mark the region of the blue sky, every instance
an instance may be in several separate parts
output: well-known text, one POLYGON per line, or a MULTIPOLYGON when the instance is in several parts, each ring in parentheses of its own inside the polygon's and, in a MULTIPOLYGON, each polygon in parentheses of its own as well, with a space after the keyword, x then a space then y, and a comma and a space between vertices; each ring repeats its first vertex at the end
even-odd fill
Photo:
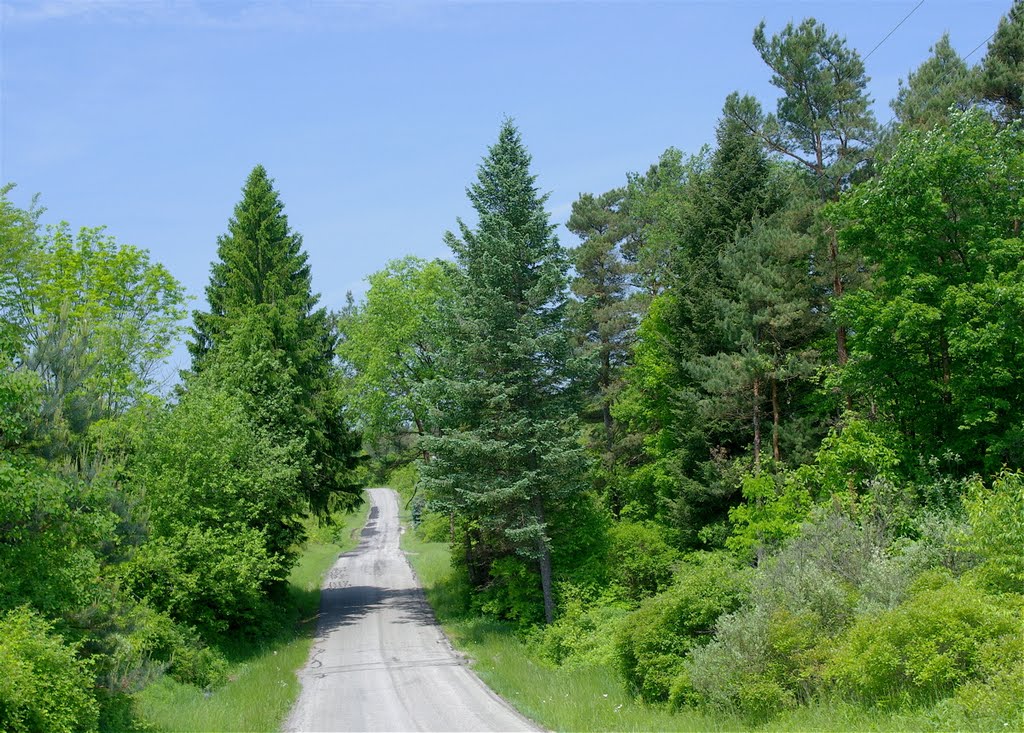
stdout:
MULTIPOLYGON (((564 222, 579 192, 600 192, 624 183, 627 172, 644 170, 670 145, 692 153, 711 140, 724 97, 734 89, 755 94, 770 108, 776 98, 767 71, 749 41, 762 17, 772 33, 791 21, 814 15, 865 55, 912 9, 918 0, 763 2, 403 2, 399 3, 116 0, 42 0, 33 3, 4 1, 0 40, 0 181, 17 183, 14 200, 23 205, 38 191, 49 221, 67 220, 74 226, 105 224, 119 240, 147 248, 184 283, 200 307, 218 234, 223 233, 248 171, 261 162, 275 179, 293 227, 302 233, 312 262, 314 285, 329 308, 341 307, 347 290, 362 294, 365 277, 400 255, 446 256, 442 233, 470 214, 464 191, 504 116, 513 116, 520 126, 555 222, 564 222)), ((929 46, 948 30, 955 48, 966 55, 992 33, 1011 2, 927 0, 866 62, 877 116, 886 121, 898 81, 927 57, 929 46)), ((185 366, 184 349, 177 350, 173 366, 185 366)))

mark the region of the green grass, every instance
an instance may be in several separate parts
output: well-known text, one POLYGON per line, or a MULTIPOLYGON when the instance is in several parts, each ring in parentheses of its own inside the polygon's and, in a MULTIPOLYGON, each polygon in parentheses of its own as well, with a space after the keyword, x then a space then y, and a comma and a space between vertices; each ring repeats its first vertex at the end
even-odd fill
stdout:
POLYGON ((490 687, 530 719, 553 731, 729 731, 752 730, 782 733, 796 731, 920 731, 944 729, 922 712, 890 713, 841 703, 806 706, 787 713, 757 729, 736 716, 708 715, 687 711, 672 713, 667 708, 641 703, 630 695, 614 670, 608 667, 572 668, 555 667, 532 657, 526 645, 508 625, 465 613, 465 587, 452 571, 447 543, 425 542, 409 530, 402 535, 402 545, 425 588, 427 597, 454 646, 471 657, 473 669, 490 687))
POLYGON ((289 577, 288 626, 274 640, 251 643, 236 643, 224 649, 231 663, 228 683, 210 693, 193 686, 181 684, 166 676, 136 695, 136 715, 153 730, 179 733, 219 731, 278 731, 298 694, 299 683, 295 673, 306 663, 315 630, 321 581, 339 553, 354 548, 358 542, 358 530, 365 524, 367 509, 365 504, 361 509, 343 517, 341 526, 333 531, 313 527, 310 538, 289 577))

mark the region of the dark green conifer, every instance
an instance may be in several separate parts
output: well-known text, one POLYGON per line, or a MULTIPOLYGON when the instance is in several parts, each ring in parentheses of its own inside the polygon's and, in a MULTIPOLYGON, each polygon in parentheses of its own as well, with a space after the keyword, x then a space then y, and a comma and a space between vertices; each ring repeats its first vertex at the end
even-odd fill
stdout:
POLYGON ((445 434, 425 441, 434 457, 424 468, 424 487, 436 503, 454 514, 466 529, 467 562, 473 580, 480 585, 500 558, 518 557, 539 572, 545 618, 553 620, 552 555, 560 529, 553 517, 569 511, 583 489, 584 466, 573 415, 570 333, 565 324, 567 254, 559 245, 529 167, 531 160, 512 121, 506 121, 478 171, 478 180, 466 190, 480 221, 474 230, 459 221, 460 235, 446 235, 458 265, 458 298, 454 309, 453 346, 446 368, 450 376, 436 383, 445 434))
POLYGON ((214 369, 220 379, 240 393, 253 417, 281 443, 291 443, 300 457, 303 489, 314 511, 324 511, 331 495, 342 490, 351 499, 350 472, 359 440, 345 425, 334 352, 337 340, 336 329, 326 309, 316 307, 320 297, 312 292, 310 268, 300 235, 290 228, 281 200, 264 168, 258 164, 249 175, 225 235, 218 238, 218 259, 212 264, 210 282, 206 290, 210 312, 195 311, 190 348, 195 374, 214 369))

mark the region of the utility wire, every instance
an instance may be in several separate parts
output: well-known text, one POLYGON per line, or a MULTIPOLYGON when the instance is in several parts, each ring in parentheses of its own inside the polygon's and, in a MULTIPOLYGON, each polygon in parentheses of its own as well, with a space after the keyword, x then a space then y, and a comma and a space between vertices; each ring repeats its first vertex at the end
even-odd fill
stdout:
POLYGON ((916 6, 894 27, 890 30, 886 36, 879 41, 877 45, 862 59, 865 61, 882 45, 923 5, 926 0, 920 0, 916 6))

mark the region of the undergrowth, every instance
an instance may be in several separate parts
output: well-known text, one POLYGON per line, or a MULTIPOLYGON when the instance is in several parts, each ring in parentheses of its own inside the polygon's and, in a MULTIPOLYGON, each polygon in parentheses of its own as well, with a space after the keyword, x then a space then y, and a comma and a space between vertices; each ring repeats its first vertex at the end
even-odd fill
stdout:
POLYGON ((214 690, 205 690, 164 677, 136 695, 136 714, 150 730, 182 733, 220 731, 277 731, 298 695, 299 683, 296 673, 306 662, 315 632, 321 581, 339 554, 355 547, 358 542, 358 531, 366 523, 366 505, 352 513, 338 516, 335 526, 309 526, 309 538, 288 578, 287 597, 280 599, 277 632, 261 639, 225 641, 217 646, 228 660, 227 682, 214 690))

